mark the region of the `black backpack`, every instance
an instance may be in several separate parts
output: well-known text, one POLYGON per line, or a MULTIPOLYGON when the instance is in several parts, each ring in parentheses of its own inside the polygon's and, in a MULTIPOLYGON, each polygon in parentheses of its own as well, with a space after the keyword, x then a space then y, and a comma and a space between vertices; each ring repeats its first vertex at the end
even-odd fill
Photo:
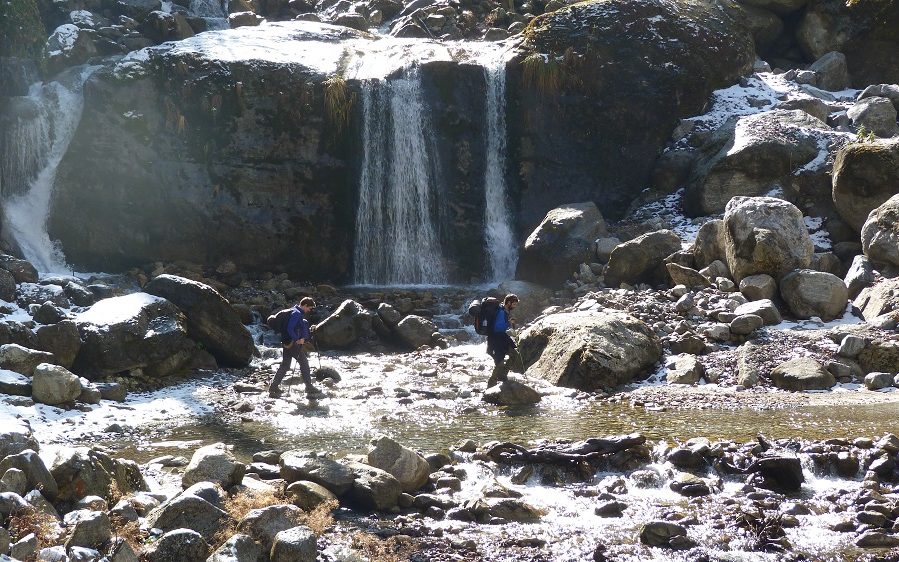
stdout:
POLYGON ((471 303, 468 310, 469 314, 473 318, 476 332, 481 335, 488 335, 492 333, 496 317, 500 303, 498 299, 494 297, 486 297, 482 300, 476 300, 471 303))
POLYGON ((286 333, 287 324, 291 315, 294 310, 293 308, 286 308, 276 312, 267 317, 266 324, 270 329, 278 333, 281 337, 283 342, 289 339, 286 333))

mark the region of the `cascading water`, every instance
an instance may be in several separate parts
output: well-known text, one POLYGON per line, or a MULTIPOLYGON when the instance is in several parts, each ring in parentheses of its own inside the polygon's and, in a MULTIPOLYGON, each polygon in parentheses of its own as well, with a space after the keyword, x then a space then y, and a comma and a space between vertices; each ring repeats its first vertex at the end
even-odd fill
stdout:
POLYGON ((228 0, 190 0, 189 11, 191 15, 205 19, 209 30, 223 30, 229 28, 228 15, 228 0))
POLYGON ((355 239, 355 283, 366 285, 431 285, 446 283, 446 272, 434 222, 435 209, 434 193, 436 172, 429 154, 428 117, 422 93, 420 75, 415 66, 405 69, 401 77, 390 81, 378 79, 365 81, 362 88, 363 156, 355 239))
POLYGON ((83 107, 82 86, 97 67, 87 67, 71 78, 71 83, 65 85, 61 82, 39 83, 31 87, 28 98, 36 109, 33 115, 19 117, 19 121, 6 135, 16 134, 18 138, 7 137, 7 146, 19 144, 18 154, 4 150, 4 167, 11 163, 23 165, 17 168, 27 173, 29 165, 34 173, 28 176, 20 175, 21 185, 4 185, 5 231, 18 245, 24 256, 41 272, 50 273, 70 272, 60 249, 49 237, 46 226, 57 167, 65 154, 79 124, 83 107))
POLYGON ((505 177, 506 153, 506 136, 505 101, 506 81, 505 58, 491 60, 485 68, 486 86, 487 91, 486 102, 487 127, 486 134, 485 205, 485 239, 489 260, 492 281, 498 282, 514 278, 517 261, 517 244, 512 227, 505 177))

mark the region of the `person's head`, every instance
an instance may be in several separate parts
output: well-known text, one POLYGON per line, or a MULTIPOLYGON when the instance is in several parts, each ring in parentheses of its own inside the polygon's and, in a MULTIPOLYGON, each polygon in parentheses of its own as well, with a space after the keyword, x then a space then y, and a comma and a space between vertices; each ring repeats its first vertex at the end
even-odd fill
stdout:
POLYGON ((312 310, 314 309, 316 305, 314 300, 310 297, 305 297, 299 301, 299 305, 303 312, 308 314, 312 310))
POLYGON ((514 294, 509 294, 504 297, 503 302, 504 307, 508 310, 513 310, 518 305, 519 301, 519 297, 514 294))

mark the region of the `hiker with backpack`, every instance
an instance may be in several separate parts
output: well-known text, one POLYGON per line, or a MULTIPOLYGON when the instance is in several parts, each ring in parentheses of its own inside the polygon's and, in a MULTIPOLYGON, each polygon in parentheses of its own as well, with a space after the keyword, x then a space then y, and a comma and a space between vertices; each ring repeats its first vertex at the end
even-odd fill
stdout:
POLYGON ((306 317, 315 308, 315 301, 310 297, 304 297, 299 303, 290 309, 283 310, 269 317, 268 324, 274 329, 279 328, 283 350, 283 356, 281 364, 277 370, 269 386, 269 397, 278 398, 281 394, 279 386, 291 365, 292 360, 296 359, 299 364, 305 387, 306 396, 311 399, 323 396, 322 392, 313 385, 311 377, 311 372, 307 356, 303 349, 303 345, 313 339, 309 322, 306 317))
POLYGON ((517 345, 507 331, 512 327, 509 315, 517 306, 519 302, 518 296, 514 294, 508 294, 496 308, 492 320, 486 318, 490 313, 489 309, 483 313, 488 324, 487 339, 487 352, 494 360, 495 366, 487 383, 487 389, 500 382, 506 382, 511 363, 523 370, 522 360, 517 350, 517 345), (504 362, 507 355, 509 356, 509 363, 504 362))

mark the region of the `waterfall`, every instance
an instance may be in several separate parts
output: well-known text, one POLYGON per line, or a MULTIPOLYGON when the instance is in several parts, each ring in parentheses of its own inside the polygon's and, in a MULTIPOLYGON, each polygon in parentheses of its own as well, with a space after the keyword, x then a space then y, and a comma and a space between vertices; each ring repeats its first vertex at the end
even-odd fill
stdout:
POLYGON ((208 30, 222 30, 229 29, 228 12, 228 0, 190 0, 189 7, 189 13, 194 16, 202 18, 206 20, 208 30))
POLYGON ((484 186, 485 196, 485 238, 491 274, 490 281, 499 282, 514 278, 517 262, 517 244, 513 231, 505 178, 506 156, 506 135, 505 102, 506 80, 505 59, 501 57, 492 61, 485 67, 486 89, 486 162, 484 186))
POLYGON ((362 86, 363 156, 357 212, 354 261, 355 267, 354 280, 357 284, 374 285, 429 285, 446 283, 446 273, 434 221, 436 202, 434 198, 436 172, 428 152, 432 144, 419 73, 417 67, 409 67, 399 78, 388 81, 382 79, 366 80, 362 86))
MULTIPOLYGON (((17 170, 19 185, 3 183, 5 220, 4 229, 15 240, 23 254, 39 271, 47 273, 71 272, 60 249, 49 237, 46 226, 57 167, 65 154, 79 124, 83 105, 82 86, 97 67, 87 67, 74 77, 71 84, 65 85, 59 82, 32 85, 27 98, 37 110, 31 115, 18 116, 16 123, 6 134, 5 144, 8 148, 1 154, 3 167, 17 170)), ((11 179, 4 177, 4 182, 11 179)))

